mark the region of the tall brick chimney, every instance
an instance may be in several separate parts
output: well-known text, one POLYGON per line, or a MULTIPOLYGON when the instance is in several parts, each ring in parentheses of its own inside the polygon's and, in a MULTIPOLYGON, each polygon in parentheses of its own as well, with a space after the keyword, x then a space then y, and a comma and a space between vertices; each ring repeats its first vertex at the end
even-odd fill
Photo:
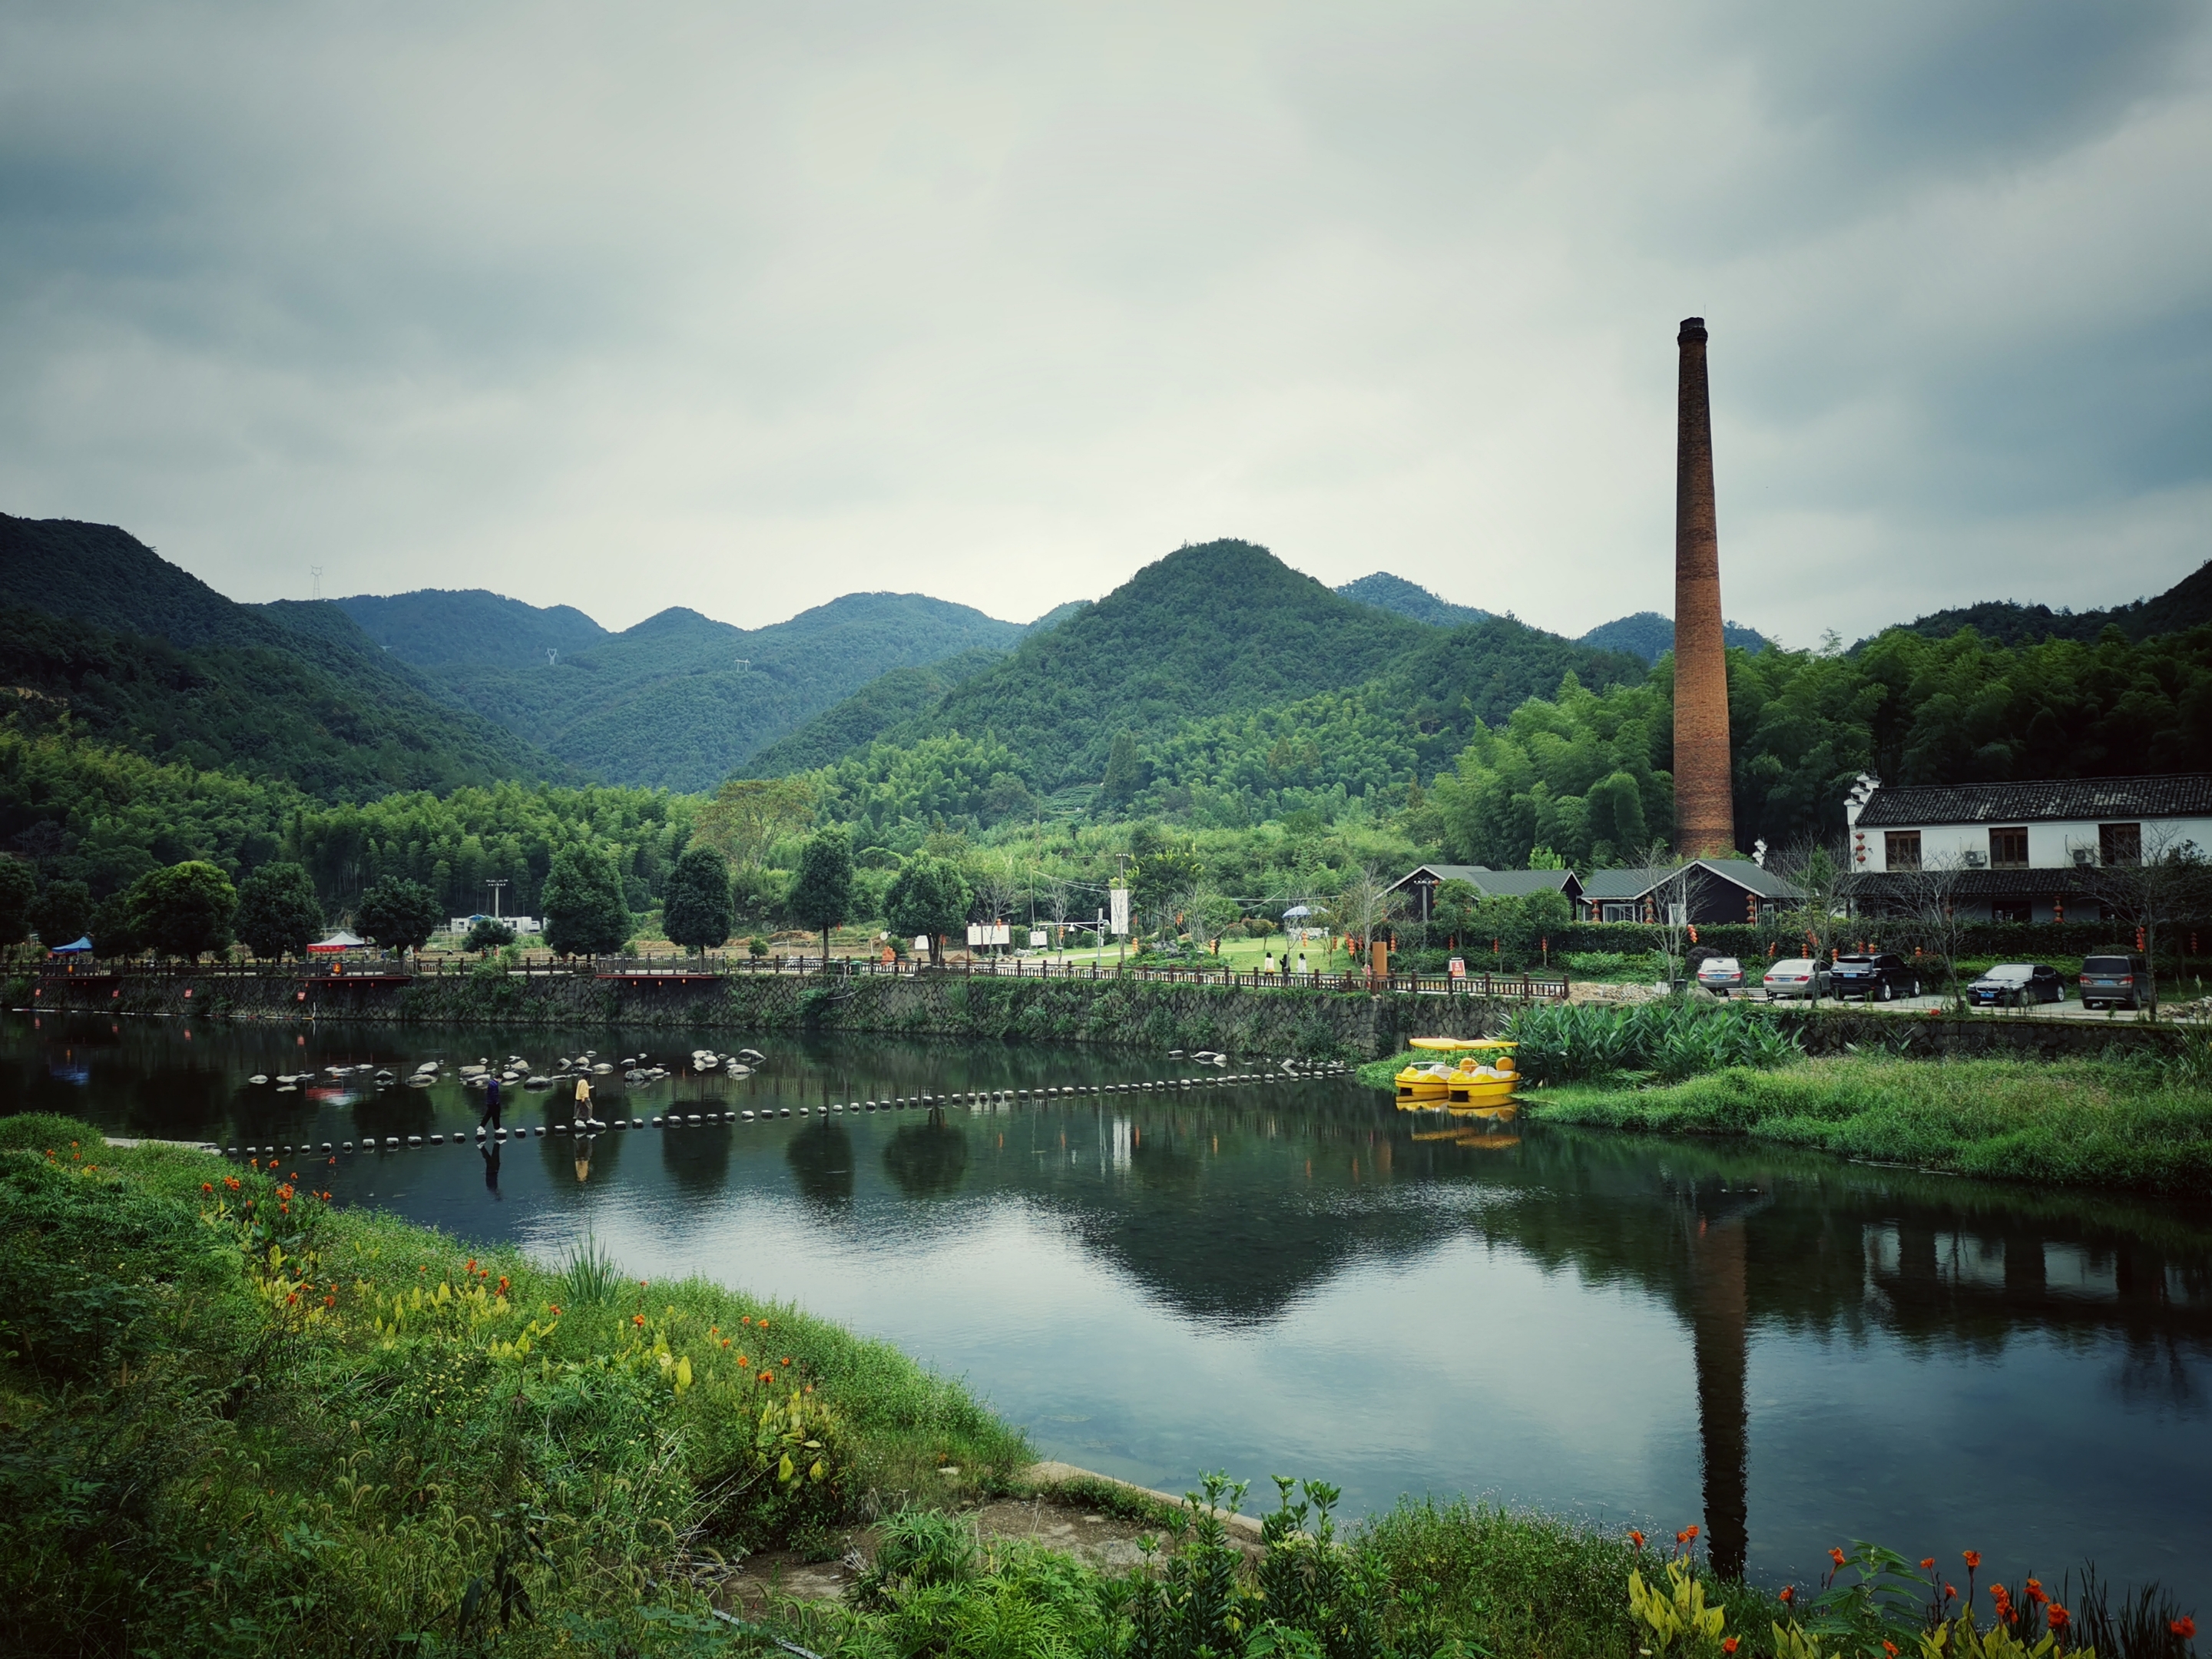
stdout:
POLYGON ((1726 682, 1706 359, 1707 336, 1702 318, 1684 319, 1677 340, 1680 349, 1674 628, 1674 781, 1677 852, 1684 856, 1735 856, 1729 719, 1726 682))

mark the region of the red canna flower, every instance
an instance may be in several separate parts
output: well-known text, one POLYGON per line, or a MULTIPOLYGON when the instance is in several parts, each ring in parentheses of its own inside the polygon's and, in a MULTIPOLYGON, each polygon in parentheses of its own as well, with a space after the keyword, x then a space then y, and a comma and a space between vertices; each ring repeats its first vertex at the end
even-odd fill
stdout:
POLYGON ((782 1358, 781 1362, 783 1366, 788 1367, 793 1362, 790 1357, 787 1356, 782 1358))
POLYGON ((1951 1599, 1955 1599, 1957 1595, 1956 1588, 1946 1583, 1943 1588, 1944 1591, 1944 1598, 1947 1601, 1951 1599))
POLYGON ((556 1317, 560 1316, 562 1311, 557 1304, 549 1304, 548 1310, 550 1314, 556 1317))
POLYGON ((1846 1558, 1839 1547, 1832 1547, 1828 1553, 1836 1568, 1839 1570, 1844 1565, 1846 1558))
POLYGON ((507 1276, 502 1275, 498 1281, 497 1294, 503 1297, 507 1294, 509 1287, 509 1280, 507 1276))
POLYGON ((1628 1534, 1635 1547, 1640 1551, 1645 1547, 1645 1537, 1640 1531, 1632 1528, 1628 1534))
POLYGON ((2049 1606, 2047 1613, 2050 1627, 2054 1633, 2063 1633, 2070 1627, 2070 1615, 2065 1608, 2055 1601, 2049 1606))
POLYGON ((1779 1593, 1778 1599, 1784 1604, 1794 1603, 1795 1595, 1793 1587, 1785 1586, 1779 1593))
POLYGON ((477 1260, 471 1257, 466 1264, 466 1271, 472 1274, 477 1271, 477 1260))
POLYGON ((1893 1642, 1885 1639, 1882 1644, 1888 1659, 1896 1659, 1899 1653, 1899 1649, 1893 1642))
POLYGON ((2037 1578, 2030 1577, 2025 1582, 2025 1590, 2030 1601, 2039 1604, 2046 1603, 2050 1599, 2037 1578))
POLYGON ((633 1318, 634 1326, 642 1329, 646 1322, 641 1314, 634 1314, 633 1318))
POLYGON ((1724 1638, 1721 1644, 1723 1652, 1726 1655, 1735 1655, 1739 1645, 1739 1638, 1733 1636, 1724 1638))
POLYGON ((1936 1558, 1925 1558, 1921 1560, 1920 1564, 1923 1570, 1932 1571, 1936 1565, 1936 1558))
POLYGON ((2192 1641, 2197 1632, 2193 1617, 2185 1616, 2170 1622, 2169 1628, 2172 1634, 2185 1641, 2192 1641))
POLYGON ((1982 1562, 1978 1551, 1968 1550, 1962 1552, 1962 1558, 1970 1570, 1978 1570, 1982 1562))
POLYGON ((1700 1529, 1698 1526, 1692 1524, 1686 1528, 1682 1535, 1688 1540, 1695 1540, 1699 1534, 1700 1529))
POLYGON ((213 1182, 203 1182, 202 1187, 203 1193, 211 1194, 214 1190, 213 1182))

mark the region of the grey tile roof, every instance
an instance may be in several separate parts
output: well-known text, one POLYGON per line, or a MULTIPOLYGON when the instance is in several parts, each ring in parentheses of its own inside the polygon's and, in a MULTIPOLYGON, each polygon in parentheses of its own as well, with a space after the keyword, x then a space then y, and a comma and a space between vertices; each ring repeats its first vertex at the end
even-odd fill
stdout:
POLYGON ((1672 872, 1655 872, 1641 867, 1592 871, 1581 880, 1584 899, 1621 901, 1640 898, 1672 872))
POLYGON ((1568 871, 1495 871, 1486 866, 1426 864, 1417 867, 1393 886, 1394 890, 1405 888, 1424 874, 1433 876, 1440 883, 1454 880, 1466 881, 1487 896, 1525 896, 1534 892, 1581 890, 1574 873, 1568 871))
MULTIPOLYGON (((1642 867, 1592 872, 1582 880, 1582 897, 1586 901, 1620 901, 1641 899, 1683 868, 1679 866, 1656 872, 1642 867)), ((1694 863, 1711 878, 1717 878, 1765 898, 1784 902, 1798 897, 1797 890, 1779 876, 1747 860, 1699 860, 1694 863)))
MULTIPOLYGON (((2071 898, 2090 893, 2083 872, 2070 866, 2021 869, 1961 870, 1952 873, 1950 892, 1960 898, 2049 897, 2057 894, 2071 898)), ((1917 872, 1866 872, 1851 878, 1850 895, 1859 900, 1886 899, 1911 902, 1923 890, 1917 872)))
POLYGON ((1857 828, 1867 830, 1957 823, 2022 823, 2041 821, 2136 820, 2169 817, 2212 817, 2212 772, 2173 775, 1940 786, 1883 787, 1876 790, 1859 819, 1857 828))
POLYGON ((1780 900, 1794 899, 1800 896, 1797 890, 1778 875, 1748 860, 1704 860, 1698 861, 1706 870, 1761 897, 1780 900))

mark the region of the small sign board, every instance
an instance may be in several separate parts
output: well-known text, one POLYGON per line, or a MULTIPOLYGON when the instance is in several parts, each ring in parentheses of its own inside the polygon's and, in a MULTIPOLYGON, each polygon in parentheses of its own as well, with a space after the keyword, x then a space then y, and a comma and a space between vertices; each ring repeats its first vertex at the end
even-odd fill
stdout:
POLYGON ((1109 890, 1109 899, 1112 932, 1119 935, 1127 935, 1129 932, 1129 890, 1125 888, 1116 887, 1109 890))
POLYGON ((1464 977, 1466 974, 1466 967, 1463 958, 1454 957, 1449 960, 1448 969, 1449 975, 1455 978, 1464 977))

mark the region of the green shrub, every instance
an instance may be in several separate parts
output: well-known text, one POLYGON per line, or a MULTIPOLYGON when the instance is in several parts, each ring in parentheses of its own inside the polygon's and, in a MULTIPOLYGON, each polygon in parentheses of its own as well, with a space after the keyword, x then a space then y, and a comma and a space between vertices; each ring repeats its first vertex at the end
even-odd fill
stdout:
POLYGON ((1765 1069, 1790 1063, 1802 1056, 1802 1040, 1766 1013, 1740 1004, 1668 1000, 1619 1009, 1592 1004, 1545 1005, 1521 1011, 1511 1018, 1504 1034, 1519 1044, 1516 1057, 1520 1072, 1532 1080, 1548 1083, 1643 1073, 1673 1080, 1735 1066, 1765 1069))

